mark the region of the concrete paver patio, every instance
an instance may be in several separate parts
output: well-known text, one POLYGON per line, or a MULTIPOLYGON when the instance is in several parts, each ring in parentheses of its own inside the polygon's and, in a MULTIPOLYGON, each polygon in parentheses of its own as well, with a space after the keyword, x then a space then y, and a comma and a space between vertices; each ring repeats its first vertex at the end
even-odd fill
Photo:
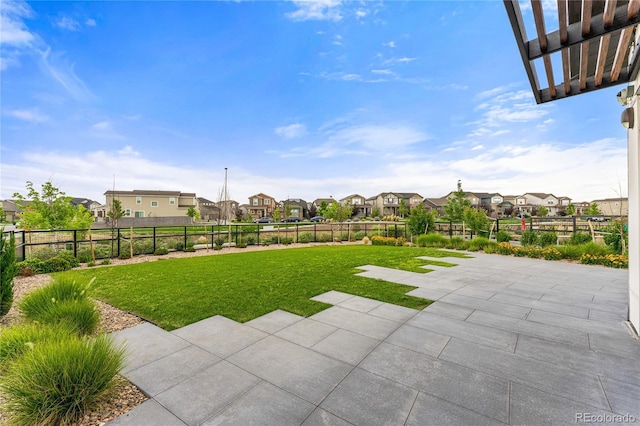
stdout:
POLYGON ((459 265, 421 274, 367 265, 359 275, 414 286, 410 294, 437 300, 422 312, 332 290, 312 298, 334 306, 308 318, 277 310, 241 325, 218 315, 169 333, 147 323, 114 334, 118 341, 127 342, 129 362, 122 374, 152 398, 109 424, 113 425, 216 425, 220 424, 309 425, 396 425, 573 424, 595 419, 603 423, 640 422, 640 344, 627 327, 627 270, 474 253, 471 259, 445 259, 459 265))

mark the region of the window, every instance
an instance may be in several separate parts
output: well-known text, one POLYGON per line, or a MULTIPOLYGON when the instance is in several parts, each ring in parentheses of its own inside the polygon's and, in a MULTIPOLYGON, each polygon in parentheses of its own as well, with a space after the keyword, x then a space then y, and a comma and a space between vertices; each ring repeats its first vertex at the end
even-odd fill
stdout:
POLYGON ((174 197, 170 197, 169 200, 169 204, 171 205, 175 205, 176 202, 176 198, 174 197))
POLYGON ((131 209, 125 209, 124 216, 129 217, 131 216, 131 209))
POLYGON ((553 200, 547 200, 547 204, 549 205, 553 205, 555 204, 553 200))
POLYGON ((493 197, 492 199, 492 203, 499 203, 503 200, 499 197, 493 197))
POLYGON ((388 198, 387 199, 387 203, 391 203, 390 204, 394 203, 394 198, 390 197, 388 198))
POLYGON ((264 205, 270 205, 270 199, 265 199, 264 201, 264 205))
POLYGON ((142 197, 138 197, 140 196, 136 197, 136 204, 142 204, 142 197))
POLYGON ((256 206, 259 205, 259 199, 257 198, 253 198, 252 201, 252 205, 256 206))
POLYGON ((145 212, 143 211, 135 211, 135 216, 136 218, 140 218, 145 217, 145 212))
POLYGON ((151 207, 158 207, 158 201, 151 201, 151 207))
POLYGON ((361 204, 361 199, 357 198, 354 198, 351 200, 353 205, 357 205, 361 204))

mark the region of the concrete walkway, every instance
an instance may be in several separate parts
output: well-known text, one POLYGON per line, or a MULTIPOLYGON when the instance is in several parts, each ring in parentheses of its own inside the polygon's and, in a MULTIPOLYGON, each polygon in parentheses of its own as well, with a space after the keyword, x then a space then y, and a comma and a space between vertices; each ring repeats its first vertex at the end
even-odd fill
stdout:
POLYGON ((418 287, 409 293, 437 301, 421 312, 332 290, 313 299, 334 305, 308 319, 279 310, 241 325, 218 315, 169 333, 148 323, 116 333, 117 339, 128 343, 129 364, 122 374, 152 398, 114 421, 110 425, 249 425, 431 425, 548 424, 605 423, 640 422, 640 342, 632 336, 625 322, 627 310, 627 271, 598 267, 496 255, 473 254, 473 259, 444 259, 459 265, 420 274, 366 265, 360 275, 418 287))

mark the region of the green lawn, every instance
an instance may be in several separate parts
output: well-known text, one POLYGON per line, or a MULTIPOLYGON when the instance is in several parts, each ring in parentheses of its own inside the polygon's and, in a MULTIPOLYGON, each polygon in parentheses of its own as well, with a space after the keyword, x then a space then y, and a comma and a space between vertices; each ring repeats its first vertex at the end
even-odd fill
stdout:
POLYGON ((140 316, 167 330, 172 330, 211 316, 219 314, 240 322, 244 322, 278 309, 308 317, 330 306, 309 299, 332 289, 417 309, 425 308, 431 301, 405 295, 412 287, 356 276, 358 266, 374 265, 424 273, 429 271, 419 267, 428 263, 415 256, 443 257, 447 256, 466 257, 460 253, 424 248, 353 245, 349 246, 322 246, 281 250, 272 250, 178 259, 169 259, 130 265, 71 271, 64 273, 86 283, 93 277, 97 278, 91 289, 92 296, 140 316))

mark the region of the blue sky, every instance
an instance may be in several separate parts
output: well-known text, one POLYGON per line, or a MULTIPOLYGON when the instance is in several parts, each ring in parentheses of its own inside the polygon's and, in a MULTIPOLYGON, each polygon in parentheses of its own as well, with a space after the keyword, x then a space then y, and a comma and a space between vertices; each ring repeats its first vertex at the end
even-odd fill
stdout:
MULTIPOLYGON (((279 199, 332 197, 339 198, 355 193, 368 197, 385 191, 416 192, 425 197, 439 197, 455 189, 458 178, 466 190, 514 195, 529 192, 546 192, 580 201, 627 195, 626 133, 619 123, 622 110, 614 98, 620 86, 540 106, 535 105, 502 1, 365 1, 127 2, 23 2, 1 1, 1 198, 10 198, 15 190, 24 193, 26 180, 39 185, 49 180, 69 195, 104 201, 103 193, 114 185, 119 190, 147 189, 178 190, 218 201, 227 166, 230 196, 242 203, 259 191, 279 199)), ((529 34, 534 34, 529 10, 524 9, 529 34)))

